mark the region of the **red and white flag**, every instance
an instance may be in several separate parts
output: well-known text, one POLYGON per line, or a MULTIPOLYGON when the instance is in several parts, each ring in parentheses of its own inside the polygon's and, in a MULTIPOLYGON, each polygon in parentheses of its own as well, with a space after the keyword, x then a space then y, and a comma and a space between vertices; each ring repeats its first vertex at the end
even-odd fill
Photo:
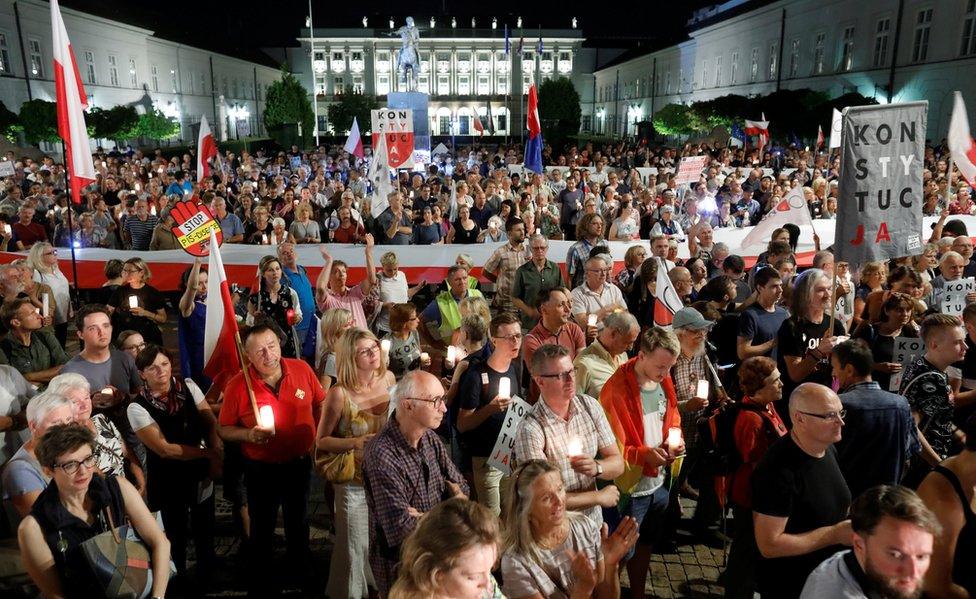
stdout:
POLYGON ((223 370, 240 368, 240 359, 237 352, 236 339, 238 328, 236 317, 215 231, 211 230, 206 307, 206 314, 204 338, 204 373, 213 379, 223 370))
POLYGON ((483 136, 485 131, 484 125, 481 119, 476 110, 473 110, 473 116, 471 117, 473 122, 473 128, 480 133, 481 136, 483 136))
POLYGON ((199 132, 197 150, 197 182, 202 181, 208 177, 210 173, 210 169, 209 160, 218 157, 218 151, 216 142, 207 122, 205 115, 202 114, 199 132))
POLYGON ((950 121, 947 139, 951 157, 965 180, 971 185, 976 184, 976 145, 970 131, 965 105, 961 93, 956 90, 953 110, 950 121))
POLYGON ((683 303, 668 275, 665 261, 658 258, 658 265, 655 289, 655 301, 653 315, 655 326, 668 327, 672 324, 674 314, 683 307, 683 303))
POLYGON ((768 143, 769 137, 768 127, 769 123, 762 114, 762 120, 756 121, 746 119, 744 130, 747 136, 756 136, 758 139, 758 146, 761 153, 763 148, 768 143))
POLYGON ((96 177, 84 115, 84 111, 87 106, 87 97, 61 14, 57 0, 51 0, 50 5, 51 14, 58 131, 64 143, 67 163, 71 185, 72 201, 77 204, 81 202, 81 188, 95 181, 96 177))
POLYGON ((816 148, 819 149, 823 147, 825 141, 825 137, 821 127, 822 126, 818 125, 818 132, 817 137, 816 148))
POLYGON ((796 186, 787 193, 765 216, 740 242, 740 248, 745 248, 755 245, 766 243, 774 230, 783 226, 788 223, 813 226, 808 206, 804 197, 802 186, 796 186))
POLYGON ((364 157, 364 152, 363 145, 357 119, 355 116, 347 141, 344 146, 344 150, 362 160, 364 157))

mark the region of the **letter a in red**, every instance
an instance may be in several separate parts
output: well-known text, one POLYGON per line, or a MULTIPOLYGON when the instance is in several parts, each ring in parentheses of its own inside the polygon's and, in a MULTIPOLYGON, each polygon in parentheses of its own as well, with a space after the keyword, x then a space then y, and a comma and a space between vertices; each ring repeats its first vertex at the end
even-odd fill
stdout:
POLYGON ((876 239, 876 244, 882 241, 891 242, 891 238, 888 232, 887 226, 885 222, 882 222, 879 227, 876 239))

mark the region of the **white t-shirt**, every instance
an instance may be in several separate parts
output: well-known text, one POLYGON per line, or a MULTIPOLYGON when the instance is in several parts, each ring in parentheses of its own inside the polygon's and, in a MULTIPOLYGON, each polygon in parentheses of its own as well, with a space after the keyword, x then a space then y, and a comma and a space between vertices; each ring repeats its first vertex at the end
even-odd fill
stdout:
MULTIPOLYGON (((378 272, 379 292, 379 299, 381 303, 393 302, 394 303, 404 303, 408 302, 408 285, 404 272, 398 270, 394 277, 390 278, 386 277, 382 272, 378 272)), ((389 309, 383 308, 378 315, 375 323, 378 330, 389 331, 389 309)))
MULTIPOLYGON (((143 406, 134 402, 127 407, 127 416, 133 431, 138 431, 157 423, 143 406)), ((193 398, 195 406, 199 407, 205 400, 205 396, 198 386, 191 379, 187 378, 184 382, 189 392, 193 398)))
MULTIPOLYGON (((35 388, 14 367, 7 365, 0 365, 0 415, 9 417, 19 414, 25 409, 29 399, 36 394, 35 388)), ((18 431, 11 430, 0 432, 0 465, 5 464, 30 437, 30 430, 26 428, 18 431)))
MULTIPOLYGON (((662 387, 658 384, 655 388, 641 391, 644 431, 644 444, 648 447, 660 447, 663 442, 663 421, 667 406, 667 400, 662 387)), ((657 477, 643 476, 632 492, 632 496, 645 496, 651 494, 663 485, 665 468, 659 468, 659 473, 657 477)))
POLYGON ((604 283, 604 287, 599 293, 595 293, 589 290, 585 283, 572 290, 571 297, 572 313, 575 315, 586 313, 596 313, 600 310, 612 306, 619 306, 622 308, 626 308, 620 289, 615 285, 608 283, 604 283))

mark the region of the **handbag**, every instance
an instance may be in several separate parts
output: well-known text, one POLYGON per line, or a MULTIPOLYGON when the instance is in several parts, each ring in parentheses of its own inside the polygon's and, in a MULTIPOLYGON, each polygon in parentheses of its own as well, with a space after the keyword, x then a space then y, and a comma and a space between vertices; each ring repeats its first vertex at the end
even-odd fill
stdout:
POLYGON ((355 478, 356 466, 354 451, 350 450, 336 453, 323 450, 316 445, 313 456, 313 463, 315 471, 324 479, 334 484, 341 484, 350 482, 355 478))
MULTIPOLYGON (((113 521, 110 508, 105 507, 105 514, 108 522, 109 530, 99 534, 81 543, 80 548, 85 559, 103 590, 106 597, 117 599, 144 599, 150 595, 153 583, 153 576, 150 551, 131 524, 126 523, 116 528, 113 521)), ((175 564, 170 560, 169 575, 171 579, 176 573, 175 564)), ((156 515, 157 524, 162 528, 158 511, 156 515)))

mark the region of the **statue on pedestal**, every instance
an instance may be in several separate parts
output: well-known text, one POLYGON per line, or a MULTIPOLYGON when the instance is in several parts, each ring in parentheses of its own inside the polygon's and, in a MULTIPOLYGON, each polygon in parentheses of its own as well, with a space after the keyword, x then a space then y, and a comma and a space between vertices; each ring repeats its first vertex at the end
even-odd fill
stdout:
POLYGON ((407 91, 416 91, 417 77, 420 71, 420 62, 418 46, 420 37, 419 30, 415 25, 412 17, 406 17, 406 24, 397 30, 402 42, 401 48, 398 54, 397 67, 401 83, 407 86, 407 91))

